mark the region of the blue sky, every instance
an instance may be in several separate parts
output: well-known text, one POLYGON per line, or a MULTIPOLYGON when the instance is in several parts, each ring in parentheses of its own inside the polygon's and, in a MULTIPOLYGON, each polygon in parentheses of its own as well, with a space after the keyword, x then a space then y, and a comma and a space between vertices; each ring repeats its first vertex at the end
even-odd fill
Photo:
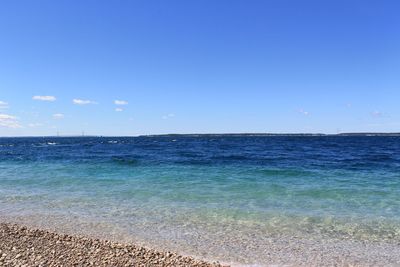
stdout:
POLYGON ((276 132, 318 132, 329 133, 359 131, 400 131, 400 3, 396 1, 341 0, 313 1, 282 0, 244 1, 223 0, 115 1, 87 0, 32 1, 4 0, 0 5, 0 136, 43 135, 74 135, 82 132, 99 135, 127 135, 173 133, 276 132))

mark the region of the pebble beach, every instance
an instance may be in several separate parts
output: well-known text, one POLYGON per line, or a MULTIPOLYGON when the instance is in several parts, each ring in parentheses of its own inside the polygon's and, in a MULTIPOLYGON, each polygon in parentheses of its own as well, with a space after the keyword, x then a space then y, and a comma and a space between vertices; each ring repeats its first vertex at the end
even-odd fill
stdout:
POLYGON ((209 263, 189 257, 184 257, 171 252, 162 252, 138 246, 118 243, 109 241, 78 236, 74 236, 63 234, 59 234, 43 230, 33 229, 13 224, 0 223, 0 266, 98 266, 176 266, 209 267, 223 267, 218 263, 209 263))

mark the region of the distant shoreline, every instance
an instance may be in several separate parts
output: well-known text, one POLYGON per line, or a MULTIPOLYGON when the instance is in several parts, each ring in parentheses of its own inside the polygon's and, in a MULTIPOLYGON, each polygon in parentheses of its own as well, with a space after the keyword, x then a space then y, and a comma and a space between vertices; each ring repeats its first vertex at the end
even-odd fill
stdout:
POLYGON ((198 137, 205 136, 259 136, 298 136, 337 136, 400 136, 400 132, 398 133, 344 133, 334 134, 312 133, 234 133, 212 134, 171 134, 149 135, 141 135, 141 137, 146 136, 154 137, 159 136, 188 136, 193 137, 200 136, 198 137))

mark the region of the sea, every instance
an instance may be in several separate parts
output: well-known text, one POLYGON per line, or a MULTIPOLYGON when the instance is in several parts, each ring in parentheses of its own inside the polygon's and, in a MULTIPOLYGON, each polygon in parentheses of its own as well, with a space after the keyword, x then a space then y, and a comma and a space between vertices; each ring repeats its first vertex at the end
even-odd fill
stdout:
POLYGON ((333 257, 347 257, 351 260, 366 260, 370 263, 381 262, 383 254, 390 264, 396 264, 400 250, 400 136, 274 136, 252 135, 166 135, 131 137, 60 137, 0 138, 0 221, 6 221, 72 233, 84 234, 124 242, 132 242, 159 249, 176 251, 203 259, 241 265, 286 264, 303 262, 307 259, 326 261, 333 257))

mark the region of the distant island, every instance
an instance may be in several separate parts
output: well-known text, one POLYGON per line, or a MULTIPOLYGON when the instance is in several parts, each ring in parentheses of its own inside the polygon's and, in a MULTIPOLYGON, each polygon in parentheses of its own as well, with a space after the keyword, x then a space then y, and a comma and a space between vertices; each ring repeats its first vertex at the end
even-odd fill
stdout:
POLYGON ((211 136, 209 137, 218 136, 236 136, 240 137, 247 136, 261 136, 259 137, 266 136, 400 136, 400 132, 396 133, 378 133, 370 132, 368 133, 362 132, 358 133, 341 133, 335 134, 313 133, 238 133, 204 134, 170 134, 148 135, 141 135, 141 137, 149 137, 164 136, 169 137, 167 136, 174 137, 180 136, 195 137, 204 137, 211 136))

